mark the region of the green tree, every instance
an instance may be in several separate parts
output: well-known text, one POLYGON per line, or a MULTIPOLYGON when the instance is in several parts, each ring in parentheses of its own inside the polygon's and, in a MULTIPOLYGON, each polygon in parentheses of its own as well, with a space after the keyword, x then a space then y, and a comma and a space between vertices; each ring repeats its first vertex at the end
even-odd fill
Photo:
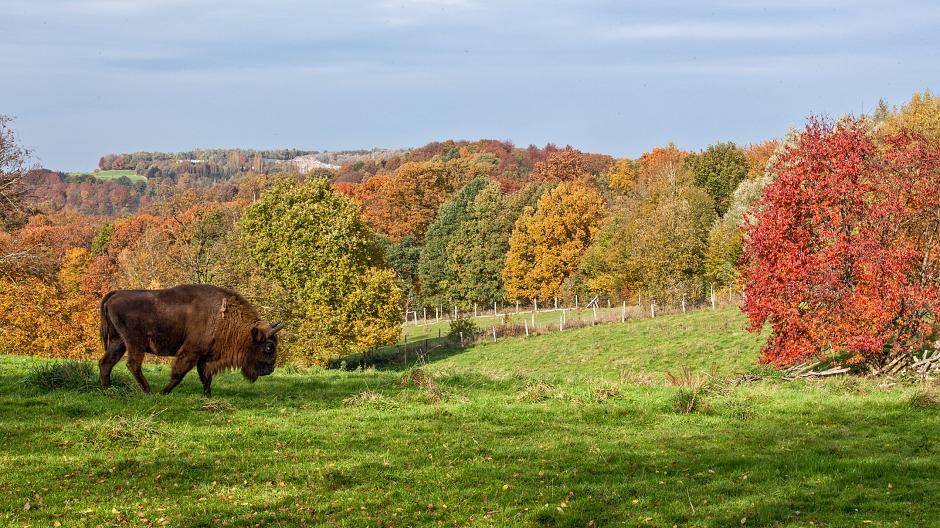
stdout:
POLYGON ((487 183, 485 178, 480 177, 472 180, 458 192, 452 199, 441 206, 435 219, 428 229, 425 238, 425 244, 422 251, 418 267, 418 274, 421 287, 421 301, 427 305, 450 304, 457 300, 455 288, 458 283, 449 248, 450 242, 462 223, 468 220, 470 204, 487 183))
POLYGON ((480 302, 487 305, 505 300, 503 282, 501 273, 509 247, 509 239, 516 221, 526 207, 534 206, 544 190, 544 186, 532 184, 512 194, 507 195, 502 193, 498 184, 490 182, 475 198, 469 209, 468 220, 462 223, 452 238, 449 249, 456 278, 455 290, 458 300, 465 304, 480 302))
POLYGON ((592 291, 624 296, 642 293, 663 300, 676 300, 684 296, 695 297, 703 291, 704 256, 709 229, 715 219, 713 200, 707 192, 689 182, 680 182, 674 185, 663 182, 647 195, 620 203, 583 259, 581 269, 592 291))
POLYGON ((266 189, 257 202, 246 209, 241 222, 243 242, 251 262, 270 286, 270 290, 259 294, 281 305, 281 312, 287 315, 287 349, 295 358, 321 364, 335 357, 394 342, 400 335, 402 294, 393 271, 387 267, 379 240, 359 217, 357 205, 332 189, 326 179, 315 179, 300 183, 284 179, 266 189))
POLYGON ((395 272, 401 283, 405 298, 409 305, 414 305, 420 297, 420 286, 418 270, 422 249, 413 235, 409 235, 397 242, 382 237, 386 259, 389 265, 395 272))
POLYGON ((713 197, 715 212, 719 215, 723 215, 730 205, 731 195, 740 182, 747 178, 749 166, 745 153, 732 142, 712 144, 703 152, 688 157, 686 163, 691 171, 694 183, 706 190, 713 197))

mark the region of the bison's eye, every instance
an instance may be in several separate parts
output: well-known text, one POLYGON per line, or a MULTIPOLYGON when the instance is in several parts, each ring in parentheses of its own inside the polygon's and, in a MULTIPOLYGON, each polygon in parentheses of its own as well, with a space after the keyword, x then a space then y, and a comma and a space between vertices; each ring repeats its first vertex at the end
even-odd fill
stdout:
POLYGON ((274 354, 276 349, 275 345, 274 344, 270 342, 266 344, 265 351, 269 354, 274 354))

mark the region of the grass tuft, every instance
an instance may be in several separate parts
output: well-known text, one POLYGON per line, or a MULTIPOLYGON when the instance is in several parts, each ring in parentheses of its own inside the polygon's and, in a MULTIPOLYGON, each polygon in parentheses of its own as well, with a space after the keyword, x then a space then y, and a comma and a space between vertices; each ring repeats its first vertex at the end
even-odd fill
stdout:
POLYGON ((414 368, 405 373, 400 382, 400 386, 404 388, 410 387, 419 389, 423 391, 431 402, 437 403, 443 400, 447 395, 434 378, 424 370, 420 368, 414 368))
POLYGON ((155 419, 159 412, 154 412, 149 414, 136 414, 128 416, 116 415, 92 428, 90 432, 90 439, 96 443, 118 443, 124 445, 140 445, 157 437, 161 430, 155 419))
MULTIPOLYGON (((24 384, 38 389, 45 392, 56 390, 67 390, 89 392, 101 390, 98 371, 90 362, 68 360, 46 363, 40 363, 30 368, 23 380, 24 384)), ((111 389, 120 392, 128 392, 134 389, 134 381, 126 374, 112 373, 112 385, 111 389)))
POLYGON ((356 407, 379 403, 385 400, 384 396, 380 393, 370 390, 364 390, 354 395, 343 399, 343 403, 347 406, 356 407))

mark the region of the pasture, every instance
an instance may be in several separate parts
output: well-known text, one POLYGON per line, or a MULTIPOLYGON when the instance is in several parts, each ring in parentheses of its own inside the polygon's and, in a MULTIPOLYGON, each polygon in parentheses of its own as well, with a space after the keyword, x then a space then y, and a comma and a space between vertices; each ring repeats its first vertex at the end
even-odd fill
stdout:
MULTIPOLYGON (((125 176, 133 182, 143 182, 148 181, 146 177, 138 174, 133 170, 97 170, 88 174, 100 180, 111 180, 118 179, 125 176)), ((83 173, 75 173, 79 175, 83 173)))
MULTIPOLYGON (((875 381, 851 378, 788 382, 756 363, 761 340, 743 331, 744 319, 735 309, 721 309, 577 329, 438 352, 427 364, 394 370, 339 371, 282 369, 252 385, 235 374, 220 376, 208 401, 193 373, 169 397, 147 396, 132 389, 41 390, 22 381, 46 360, 0 356, 0 524, 7 526, 599 526, 933 526, 940 515, 936 477, 940 467, 935 438, 940 422, 940 397, 934 389, 912 383, 883 388, 875 381), (667 385, 664 371, 676 373, 685 366, 703 373, 693 412, 687 413, 691 389, 667 385)), ((145 373, 155 387, 167 381, 167 367, 145 363, 145 373)), ((114 371, 127 377, 123 361, 114 371)))

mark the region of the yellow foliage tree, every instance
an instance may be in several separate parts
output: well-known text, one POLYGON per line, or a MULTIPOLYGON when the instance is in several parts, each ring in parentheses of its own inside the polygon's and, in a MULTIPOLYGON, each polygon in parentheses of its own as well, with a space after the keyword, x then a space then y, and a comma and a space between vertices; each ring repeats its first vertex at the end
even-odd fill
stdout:
POLYGON ((605 200, 593 189, 577 182, 563 182, 540 198, 535 209, 527 208, 516 222, 509 243, 503 275, 507 298, 516 300, 547 299, 558 295, 565 280, 577 270, 582 256, 590 245, 606 213, 605 200))
POLYGON ((637 169, 636 162, 627 158, 623 158, 616 161, 608 173, 608 182, 611 188, 622 194, 630 191, 637 182, 637 169))
POLYGON ((903 105, 898 111, 889 113, 885 119, 882 131, 886 135, 892 135, 902 130, 909 130, 923 135, 933 144, 940 144, 940 97, 933 96, 929 90, 922 93, 915 93, 907 104, 903 105))
POLYGON ((96 300, 80 292, 81 277, 91 258, 87 250, 80 248, 68 249, 63 258, 63 263, 55 282, 48 283, 34 277, 0 279, 0 336, 0 353, 76 359, 91 359, 97 356, 100 347, 98 333, 98 305, 96 300))

